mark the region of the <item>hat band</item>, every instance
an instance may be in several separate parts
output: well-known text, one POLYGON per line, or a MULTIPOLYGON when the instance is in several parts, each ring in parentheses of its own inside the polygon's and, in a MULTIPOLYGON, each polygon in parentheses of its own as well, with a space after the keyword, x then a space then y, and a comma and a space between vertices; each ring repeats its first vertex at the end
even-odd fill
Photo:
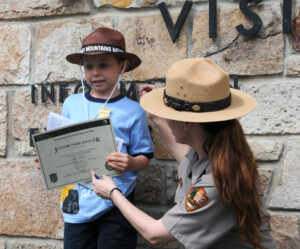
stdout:
POLYGON ((85 46, 81 49, 81 53, 94 52, 125 52, 125 50, 119 48, 114 46, 105 45, 97 44, 92 44, 94 45, 89 45, 85 46))
POLYGON ((209 102, 190 102, 175 98, 167 95, 165 89, 163 99, 164 104, 178 111, 200 112, 211 112, 221 110, 227 108, 231 103, 231 94, 230 92, 229 96, 223 99, 215 101, 209 102))

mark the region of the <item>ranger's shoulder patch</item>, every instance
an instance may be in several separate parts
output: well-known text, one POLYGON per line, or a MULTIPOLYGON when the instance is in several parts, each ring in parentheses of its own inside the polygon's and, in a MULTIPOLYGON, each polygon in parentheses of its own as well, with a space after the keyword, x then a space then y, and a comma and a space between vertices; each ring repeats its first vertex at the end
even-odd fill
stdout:
POLYGON ((188 194, 186 198, 185 205, 187 211, 190 212, 200 208, 206 204, 208 200, 208 197, 206 196, 206 192, 204 188, 202 187, 194 187, 190 189, 188 194))

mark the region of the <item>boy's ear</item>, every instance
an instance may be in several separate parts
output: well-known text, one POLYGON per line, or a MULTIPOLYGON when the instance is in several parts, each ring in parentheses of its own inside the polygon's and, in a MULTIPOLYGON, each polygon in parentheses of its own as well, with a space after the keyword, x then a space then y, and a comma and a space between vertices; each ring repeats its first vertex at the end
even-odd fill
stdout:
POLYGON ((124 71, 125 73, 129 65, 129 62, 126 60, 128 59, 125 60, 121 62, 120 73, 121 73, 123 69, 124 67, 124 71))

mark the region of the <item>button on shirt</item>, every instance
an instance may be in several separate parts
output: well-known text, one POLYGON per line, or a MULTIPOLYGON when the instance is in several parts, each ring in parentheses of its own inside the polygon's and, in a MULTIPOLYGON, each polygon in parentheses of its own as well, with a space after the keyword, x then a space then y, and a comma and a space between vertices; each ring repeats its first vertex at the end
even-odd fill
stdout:
MULTIPOLYGON (((200 159, 196 151, 190 148, 187 154, 182 161, 178 169, 178 178, 182 180, 182 185, 178 186, 175 197, 176 205, 172 208, 163 216, 162 221, 167 230, 188 249, 202 249, 206 248, 213 249, 249 249, 254 247, 242 240, 237 230, 235 229, 236 219, 234 211, 231 206, 223 202, 210 173, 210 167, 207 155, 203 155, 200 159)), ((269 232, 266 219, 262 219, 262 223, 261 230, 263 238, 263 245, 265 249, 277 248, 269 232)), ((267 214, 264 206, 262 211, 267 214)))

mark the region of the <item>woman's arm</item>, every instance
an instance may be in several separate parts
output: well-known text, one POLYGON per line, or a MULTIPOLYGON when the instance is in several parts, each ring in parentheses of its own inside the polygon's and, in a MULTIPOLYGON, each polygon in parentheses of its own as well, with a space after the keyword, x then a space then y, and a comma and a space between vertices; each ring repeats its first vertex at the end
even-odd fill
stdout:
POLYGON ((119 209, 125 217, 143 237, 149 241, 153 245, 159 245, 171 241, 176 240, 166 229, 163 224, 161 219, 157 220, 151 217, 136 207, 123 196, 120 192, 115 190, 111 195, 111 199, 113 202, 119 209))
POLYGON ((171 241, 176 240, 166 229, 163 224, 161 219, 157 221, 139 209, 129 202, 123 194, 117 190, 110 191, 117 186, 112 179, 107 176, 103 176, 99 179, 96 179, 93 171, 91 171, 92 175, 93 191, 99 196, 106 199, 112 198, 111 199, 125 217, 135 228, 139 233, 153 245, 157 245, 171 241))
POLYGON ((157 128, 162 139, 165 142, 177 161, 180 163, 187 152, 189 146, 185 144, 177 143, 173 134, 171 130, 167 124, 165 119, 152 115, 150 115, 150 119, 155 126, 157 128))
MULTIPOLYGON (((148 116, 151 121, 158 130, 160 135, 162 138, 166 143, 168 147, 171 151, 177 161, 180 162, 186 154, 188 149, 188 145, 177 143, 175 140, 175 138, 172 133, 171 130, 167 124, 165 119, 155 116, 151 114, 148 114, 148 116)), ((146 85, 142 87, 141 88, 139 92, 140 96, 142 96, 147 93, 153 90, 154 89, 154 85, 146 85)))

